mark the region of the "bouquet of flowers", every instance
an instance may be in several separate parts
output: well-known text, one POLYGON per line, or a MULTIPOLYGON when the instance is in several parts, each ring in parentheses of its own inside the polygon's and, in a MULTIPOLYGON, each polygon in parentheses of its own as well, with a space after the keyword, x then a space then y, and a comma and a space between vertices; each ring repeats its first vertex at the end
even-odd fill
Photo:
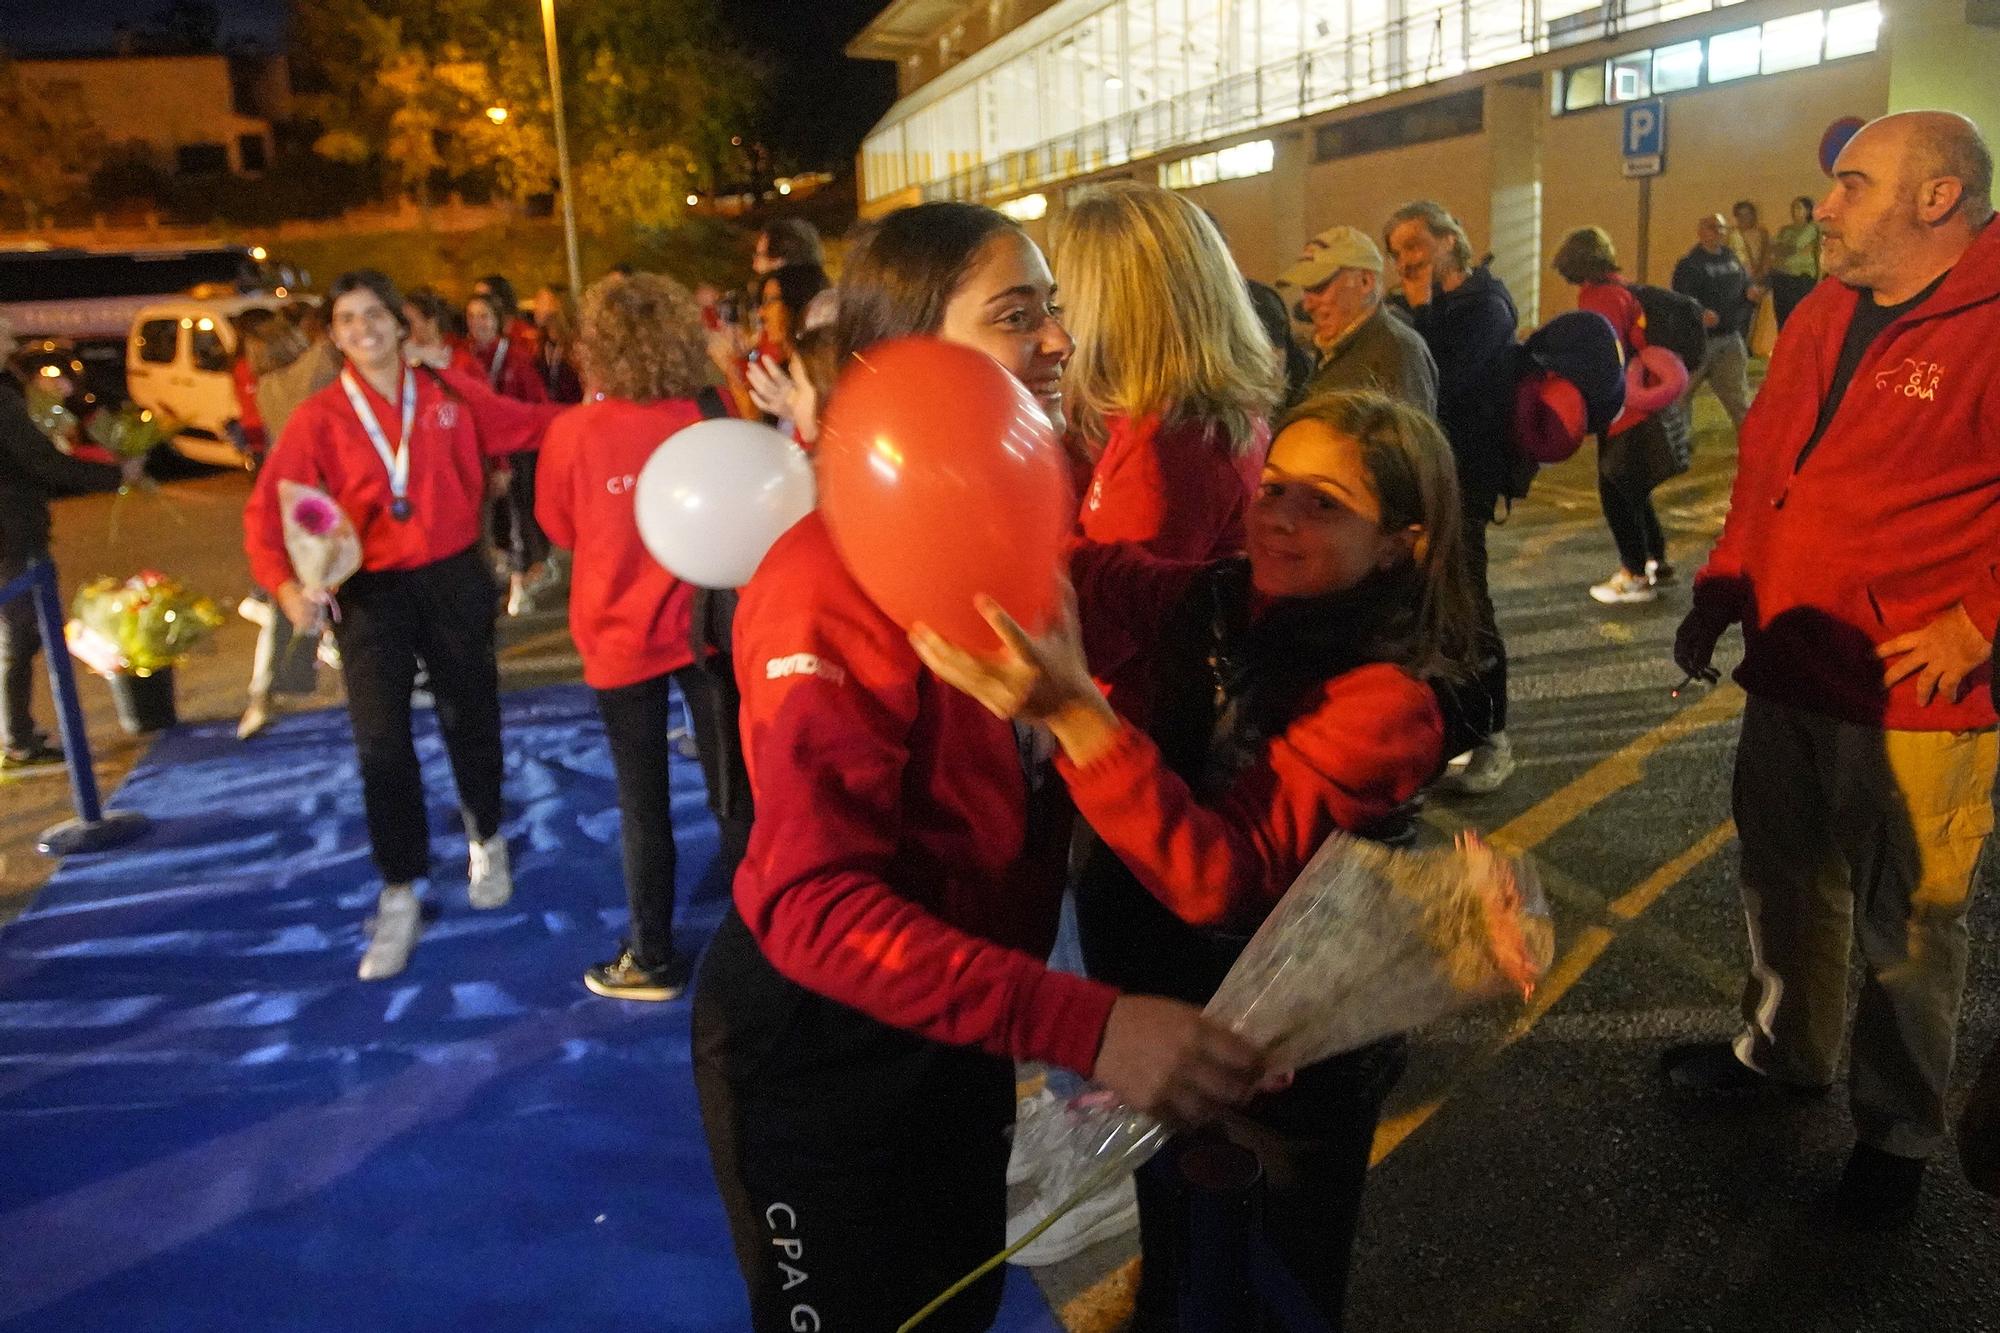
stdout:
MULTIPOLYGON (((1203 1012, 1268 1050, 1275 1071, 1294 1071, 1495 998, 1529 995, 1553 959, 1554 935, 1545 899, 1528 863, 1499 853, 1475 835, 1462 835, 1451 848, 1420 852, 1399 851, 1337 833, 1329 837, 1246 947, 1203 1012)), ((958 1291, 1031 1242, 1059 1217, 1155 1154, 1172 1132, 1154 1118, 1126 1107, 1108 1092, 1090 1087, 1067 1102, 1046 1170, 1065 1203, 995 1258, 903 1326, 908 1329, 958 1291)))
POLYGON ((293 569, 307 595, 324 606, 330 605, 332 592, 361 567, 361 542, 351 520, 331 497, 320 489, 283 479, 278 484, 284 540, 293 569))
POLYGON ((173 438, 180 431, 180 423, 165 414, 128 403, 117 409, 101 409, 90 416, 84 427, 85 437, 119 459, 143 458, 159 445, 173 438))
POLYGON ((101 674, 129 673, 144 676, 171 667, 223 622, 223 615, 209 599, 192 592, 171 577, 152 571, 144 571, 122 581, 105 576, 79 590, 64 635, 74 656, 101 674))
POLYGON ((79 423, 75 413, 67 405, 64 385, 48 383, 38 375, 28 385, 25 395, 26 406, 30 416, 39 430, 66 453, 72 450, 79 435, 79 423))

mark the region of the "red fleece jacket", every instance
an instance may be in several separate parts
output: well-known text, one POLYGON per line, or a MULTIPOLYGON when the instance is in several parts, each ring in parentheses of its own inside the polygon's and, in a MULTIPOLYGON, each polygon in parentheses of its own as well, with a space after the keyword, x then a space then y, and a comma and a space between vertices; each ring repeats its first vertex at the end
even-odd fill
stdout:
POLYGON ((537 463, 536 517, 552 542, 575 553, 569 599, 569 625, 582 660, 585 682, 600 691, 633 684, 692 664, 689 636, 693 590, 662 567, 645 548, 636 521, 633 498, 637 475, 663 440, 701 419, 700 407, 690 398, 641 403, 621 399, 607 399, 571 407, 549 426, 537 463))
MULTIPOLYGON (((1154 741, 1128 721, 1110 750, 1083 767, 1057 759, 1079 812, 1154 897, 1185 921, 1198 926, 1251 926, 1268 913, 1331 832, 1364 830, 1381 822, 1420 790, 1442 761, 1443 719, 1431 688, 1393 665, 1371 663, 1328 679, 1218 797, 1203 801, 1165 763, 1154 741)), ((1077 550, 1071 565, 1082 621, 1093 638, 1110 625, 1121 640, 1142 634, 1153 639, 1198 572, 1198 566, 1158 561, 1131 547, 1096 547, 1077 550)))
MULTIPOLYGON (((409 520, 393 518, 388 474, 338 380, 306 398, 292 414, 266 460, 244 514, 244 540, 253 575, 260 586, 273 591, 295 576, 284 542, 277 483, 288 479, 325 490, 351 519, 362 541, 364 570, 413 569, 464 551, 478 541, 484 491, 484 459, 535 448, 559 407, 521 403, 495 394, 477 379, 451 372, 404 370, 417 377, 416 413, 409 450, 409 520)), ((356 377, 392 449, 401 430, 400 395, 394 406, 356 377)))
POLYGON ((1018 1059, 1041 1059, 1090 1075, 1116 992, 1100 983, 1050 970, 1043 962, 1054 939, 1064 870, 1061 840, 1037 853, 1028 849, 1026 780, 1013 728, 923 669, 901 630, 878 611, 844 568, 816 512, 779 538, 742 594, 732 631, 745 746, 756 811, 748 853, 734 884, 735 906, 770 962, 787 978, 881 1021, 935 1039, 1018 1059))
MULTIPOLYGON (((1110 418, 1108 437, 1085 489, 1077 525, 1078 543, 1132 543, 1165 560, 1203 562, 1236 554, 1244 548, 1246 511, 1258 486, 1269 443, 1269 430, 1260 423, 1250 447, 1240 456, 1232 455, 1215 424, 1188 419, 1163 426, 1157 416, 1110 418)), ((1092 663, 1108 699, 1121 714, 1144 726, 1151 714, 1151 670, 1143 646, 1135 641, 1115 649, 1108 638, 1101 641, 1092 663)))
POLYGON ((2000 623, 2000 356, 2000 228, 1989 224, 1927 301, 1889 326, 1865 354, 1826 432, 1802 466, 1796 464, 1827 393, 1858 293, 1838 282, 1824 282, 1802 301, 1781 333, 1767 376, 1741 432, 1738 469, 1725 528, 1695 584, 1695 611, 1717 626, 1741 620, 1746 652, 1735 678, 1748 692, 1838 719, 1895 730, 1968 730, 1995 724, 1984 666, 1968 681, 1962 699, 1919 704, 1914 676, 1885 691, 1875 647, 1961 604, 1989 641, 2000 623))

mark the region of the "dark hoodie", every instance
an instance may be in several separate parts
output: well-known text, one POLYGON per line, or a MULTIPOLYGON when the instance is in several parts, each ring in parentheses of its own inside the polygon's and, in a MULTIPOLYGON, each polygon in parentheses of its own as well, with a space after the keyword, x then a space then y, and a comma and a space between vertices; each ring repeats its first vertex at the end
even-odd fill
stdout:
POLYGON ((1486 497, 1488 504, 1507 487, 1511 460, 1510 439, 1513 391, 1519 377, 1511 353, 1518 324, 1517 308, 1504 284, 1483 265, 1473 269, 1456 291, 1435 287, 1430 303, 1412 310, 1412 323, 1430 350, 1437 367, 1438 389, 1437 419, 1453 449, 1463 490, 1476 506, 1478 497, 1486 497))
POLYGON ((47 554, 51 529, 50 499, 104 489, 117 481, 118 468, 75 458, 61 452, 34 424, 23 398, 11 381, 0 375, 0 562, 25 562, 47 554))

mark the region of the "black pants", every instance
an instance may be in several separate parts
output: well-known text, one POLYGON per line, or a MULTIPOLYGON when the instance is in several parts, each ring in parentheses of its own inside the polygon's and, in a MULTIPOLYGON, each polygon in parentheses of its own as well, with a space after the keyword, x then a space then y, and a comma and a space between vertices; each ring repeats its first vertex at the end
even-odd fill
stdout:
MULTIPOLYGON (((1209 1138, 1224 1138, 1254 1153, 1264 1173, 1262 1236, 1304 1291, 1310 1305, 1335 1333, 1343 1327, 1345 1298, 1373 1140, 1383 1102, 1406 1063, 1406 1042, 1396 1038, 1302 1069, 1284 1092, 1263 1097, 1211 1129, 1176 1137, 1135 1175, 1143 1266, 1134 1327, 1135 1333, 1163 1333, 1180 1329, 1179 1299, 1188 1261, 1190 1202, 1179 1169, 1180 1155, 1209 1138)), ((1275 1331, 1282 1326, 1267 1316, 1266 1327, 1275 1331)))
MULTIPOLYGON (((894 1029, 784 979, 768 962, 733 909, 704 957, 693 1009, 694 1067, 704 1126, 758 1333, 816 1330, 885 1333, 1005 1245, 1007 1138, 1014 1110, 1013 1068, 1005 1060, 894 1029)), ((944 1307, 924 1328, 956 1333, 989 1328, 999 1309, 1003 1277, 996 1271, 944 1307)))
POLYGON ((1774 302, 1775 316, 1781 329, 1792 311, 1817 284, 1819 279, 1783 273, 1773 273, 1769 280, 1774 302))
POLYGON ((438 722, 452 767, 469 836, 483 840, 498 832, 501 818, 502 756, 495 647, 493 583, 475 548, 413 570, 356 573, 339 589, 336 632, 362 780, 366 819, 376 865, 386 884, 406 883, 429 874, 429 838, 423 787, 411 729, 411 695, 420 663, 427 670, 438 722))
POLYGON ((689 710, 708 795, 721 838, 720 871, 731 877, 743 858, 750 826, 748 785, 734 723, 738 700, 726 659, 712 659, 709 665, 694 665, 627 686, 595 692, 616 776, 620 814, 623 869, 631 917, 629 946, 638 965, 649 969, 663 966, 674 953, 673 925, 677 862, 672 823, 672 789, 668 737, 671 727, 670 681, 679 686, 689 710))
POLYGON ((1664 562, 1666 549, 1664 534, 1651 498, 1651 488, 1639 489, 1631 482, 1613 479, 1600 473, 1598 484, 1603 511, 1624 570, 1642 576, 1649 560, 1664 562))
POLYGON ((1444 755, 1454 756, 1476 746, 1507 725, 1508 697, 1508 660, 1489 587, 1488 532, 1498 498, 1495 492, 1475 483, 1462 492, 1462 543, 1478 616, 1477 646, 1480 664, 1472 681, 1437 688, 1446 728, 1444 755))
MULTIPOLYGON (((34 660, 42 645, 34 595, 25 595, 0 605, 0 748, 26 748, 40 737, 31 717, 34 660)), ((30 561, 21 557, 0 557, 0 586, 23 574, 30 561)))
MULTIPOLYGON (((1380 1108, 1405 1063, 1405 1043, 1397 1038, 1298 1071, 1291 1088, 1260 1098, 1213 1130, 1255 1152, 1266 1176, 1263 1234, 1331 1328, 1339 1329, 1370 1149, 1380 1108)), ((1249 939, 1195 928, 1171 915, 1103 844, 1095 841, 1078 874, 1076 899, 1079 934, 1089 975, 1126 991, 1165 995, 1195 1004, 1208 1002, 1249 939)), ((1177 1158, 1198 1136, 1178 1139, 1137 1174, 1142 1260, 1137 1330, 1175 1330, 1188 1241, 1190 1203, 1180 1185, 1177 1158)))
POLYGON ((550 554, 550 544, 535 516, 537 453, 530 451, 509 456, 510 475, 506 495, 500 506, 495 541, 507 551, 509 569, 515 573, 523 573, 545 562, 550 554))

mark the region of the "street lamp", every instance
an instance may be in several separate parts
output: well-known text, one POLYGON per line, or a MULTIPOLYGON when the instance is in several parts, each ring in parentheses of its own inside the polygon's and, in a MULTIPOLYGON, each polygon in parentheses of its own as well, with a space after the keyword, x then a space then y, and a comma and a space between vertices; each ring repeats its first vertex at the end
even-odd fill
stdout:
POLYGON ((566 120, 558 48, 554 0, 541 0, 544 35, 551 85, 559 184, 562 200, 567 266, 571 292, 579 298, 583 290, 574 209, 574 200, 566 132, 566 120))
POLYGON ((496 105, 487 108, 485 114, 492 123, 497 126, 504 124, 508 118, 508 110, 503 106, 496 105))

